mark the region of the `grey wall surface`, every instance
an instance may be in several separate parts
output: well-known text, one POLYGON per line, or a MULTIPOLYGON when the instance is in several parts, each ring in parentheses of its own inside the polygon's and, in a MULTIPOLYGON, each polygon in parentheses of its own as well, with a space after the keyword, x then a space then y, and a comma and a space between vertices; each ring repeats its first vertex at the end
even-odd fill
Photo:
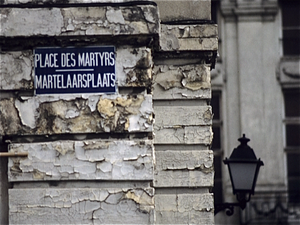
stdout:
MULTIPOLYGON (((220 43, 219 47, 220 57, 212 76, 212 89, 221 94, 221 103, 222 135, 221 141, 224 157, 228 157, 239 143, 237 139, 244 133, 252 140, 247 144, 253 148, 257 157, 264 161, 264 166, 260 169, 255 190, 255 194, 242 214, 236 210, 235 215, 230 217, 220 213, 215 217, 215 224, 240 224, 240 219, 248 220, 250 224, 268 223, 272 225, 284 217, 288 218, 288 224, 296 224, 300 221, 293 222, 293 216, 284 213, 270 216, 261 216, 253 208, 257 206, 273 209, 280 199, 281 204, 290 211, 300 211, 289 207, 287 197, 288 184, 287 155, 285 139, 286 138, 285 123, 284 106, 283 89, 299 88, 299 80, 300 68, 299 55, 287 56, 283 54, 282 18, 281 7, 287 1, 268 0, 270 1, 256 0, 251 1, 243 0, 219 0, 218 14, 219 34, 220 43), (299 74, 296 76, 288 76, 288 74, 299 74)), ((222 165, 224 201, 230 202, 237 200, 232 193, 232 187, 226 166, 222 165)))

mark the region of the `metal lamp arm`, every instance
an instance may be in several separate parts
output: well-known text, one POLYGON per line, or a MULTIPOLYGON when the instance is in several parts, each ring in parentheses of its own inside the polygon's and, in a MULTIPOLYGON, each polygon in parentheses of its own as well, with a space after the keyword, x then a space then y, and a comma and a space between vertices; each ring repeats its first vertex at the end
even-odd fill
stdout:
POLYGON ((234 208, 235 206, 237 207, 241 207, 239 208, 244 209, 246 206, 246 202, 244 201, 236 203, 225 203, 215 204, 215 206, 214 215, 215 215, 219 212, 225 210, 227 216, 232 216, 234 212, 234 208))

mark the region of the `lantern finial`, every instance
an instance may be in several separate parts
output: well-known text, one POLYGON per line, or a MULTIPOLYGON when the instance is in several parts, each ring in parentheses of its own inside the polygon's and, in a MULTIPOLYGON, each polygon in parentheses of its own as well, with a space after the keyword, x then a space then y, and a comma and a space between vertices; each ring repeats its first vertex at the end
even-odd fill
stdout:
POLYGON ((242 135, 244 136, 238 139, 238 140, 241 144, 242 145, 247 145, 247 143, 251 140, 248 138, 246 138, 245 134, 242 135))

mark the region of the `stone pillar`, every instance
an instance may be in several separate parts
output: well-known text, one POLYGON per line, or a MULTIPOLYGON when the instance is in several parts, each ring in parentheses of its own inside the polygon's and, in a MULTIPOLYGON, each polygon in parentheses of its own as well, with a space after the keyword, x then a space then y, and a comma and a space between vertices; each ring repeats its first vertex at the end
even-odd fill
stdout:
MULTIPOLYGON (((154 189, 151 185, 154 169, 153 122, 153 112, 151 88, 151 76, 153 64, 152 49, 158 37, 159 20, 155 4, 129 2, 119 4, 104 2, 96 4, 82 4, 78 0, 69 5, 52 2, 38 5, 35 1, 22 5, 10 1, 10 5, 5 4, 1 11, 1 93, 1 117, 0 134, 9 144, 9 152, 16 153, 28 152, 28 157, 9 157, 8 162, 8 181, 13 185, 8 191, 9 224, 92 224, 150 224, 154 223, 154 189), (80 94, 34 95, 34 49, 38 47, 88 47, 114 45, 115 68, 118 91, 114 94, 80 94)), ((5 196, 1 195, 1 202, 5 200, 5 196)))
MULTIPOLYGON (((281 129, 277 124, 281 124, 282 116, 278 113, 273 112, 281 112, 282 104, 282 99, 281 88, 276 79, 276 69, 278 61, 279 47, 278 32, 276 30, 280 23, 279 17, 276 17, 278 10, 277 1, 264 1, 258 0, 250 2, 243 0, 239 0, 235 3, 228 1, 222 2, 221 7, 225 20, 225 38, 226 54, 224 62, 227 69, 227 83, 229 94, 235 92, 235 106, 229 105, 227 115, 229 120, 239 120, 239 131, 246 134, 252 141, 251 147, 256 150, 257 157, 264 158, 269 158, 270 155, 276 155, 275 159, 281 159, 285 156, 282 150, 282 140, 275 138, 282 136, 281 129), (238 50, 234 53, 232 49, 238 50)), ((268 173, 266 169, 260 172, 257 188, 272 184, 277 187, 284 187, 284 166, 282 160, 278 161, 275 160, 269 163, 274 163, 272 167, 278 169, 277 172, 268 173)), ((230 152, 235 147, 236 138, 228 142, 232 142, 231 146, 227 146, 230 152)), ((233 101, 228 98, 230 103, 233 101)))
MULTIPOLYGON (((280 21, 278 15, 278 4, 276 0, 263 1, 259 0, 248 1, 244 0, 225 0, 221 2, 221 11, 224 18, 224 37, 222 38, 224 47, 224 53, 222 56, 222 62, 225 69, 226 77, 225 89, 227 130, 226 130, 228 138, 225 149, 225 156, 229 156, 234 148, 239 144, 237 138, 244 133, 251 139, 250 145, 254 150, 257 157, 268 163, 268 165, 262 168, 259 175, 255 191, 258 193, 265 191, 283 191, 285 188, 284 156, 282 139, 277 137, 282 137, 282 95, 279 84, 276 79, 276 69, 280 52, 278 34, 279 33, 280 21)), ((226 188, 225 201, 230 202, 235 201, 236 197, 232 195, 232 188, 228 173, 226 176, 226 188)), ((238 216, 235 221, 228 219, 228 224, 233 224, 238 223, 238 216)))
POLYGON ((213 136, 211 128, 212 120, 212 110, 208 103, 211 97, 211 82, 210 71, 214 66, 218 42, 216 25, 206 23, 210 18, 210 1, 172 1, 171 6, 169 1, 158 1, 162 21, 160 39, 160 50, 156 52, 154 59, 153 98, 155 117, 154 134, 156 164, 154 178, 156 223, 161 224, 214 224, 213 201, 213 195, 208 191, 213 185, 213 152, 209 149, 213 136), (186 9, 190 9, 189 13, 184 13, 186 9), (195 5, 202 6, 204 7, 195 7, 195 5))
POLYGON ((213 135, 211 130, 212 110, 208 102, 211 97, 210 72, 214 65, 217 48, 216 25, 206 23, 210 18, 210 0, 199 1, 199 10, 207 13, 197 21, 174 24, 161 24, 157 4, 151 1, 87 0, 54 1, 50 0, 46 2, 5 0, 1 2, 0 59, 0 136, 4 146, 1 150, 15 154, 28 153, 26 157, 10 157, 1 161, 8 166, 1 171, 0 199, 1 203, 0 221, 4 223, 17 224, 140 224, 213 224, 213 197, 209 190, 213 185, 213 154, 210 148, 213 135), (82 48, 96 46, 114 46, 115 73, 117 89, 116 93, 79 93, 35 95, 34 50, 41 47, 56 48, 82 48))
MULTIPOLYGON (((1 158, 0 159, 0 201, 0 224, 8 224, 8 187, 7 168, 7 158, 3 158, 5 157, 1 158)), ((7 144, 2 142, 4 140, 1 140, 0 147, 0 152, 4 152, 7 151, 8 147, 7 144)))

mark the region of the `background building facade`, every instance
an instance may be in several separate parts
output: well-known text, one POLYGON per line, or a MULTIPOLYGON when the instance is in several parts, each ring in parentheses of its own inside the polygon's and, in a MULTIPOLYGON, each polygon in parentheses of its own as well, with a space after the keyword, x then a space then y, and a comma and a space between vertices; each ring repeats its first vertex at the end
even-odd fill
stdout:
POLYGON ((25 1, 5 0, 0 2, 1 27, 0 34, 1 53, 0 58, 0 131, 1 143, 0 224, 11 224, 214 224, 213 194, 209 192, 213 185, 213 153, 210 147, 212 140, 212 122, 210 69, 214 68, 218 45, 217 26, 211 22, 211 0, 187 1, 147 1, 113 0, 25 1), (112 93, 73 93, 65 87, 75 90, 78 86, 83 87, 100 86, 112 88, 112 93), (83 71, 95 71, 94 65, 101 62, 103 67, 113 67, 112 71, 98 74, 97 84, 94 73, 83 71), (65 80, 61 74, 37 74, 39 70, 46 67, 56 72, 70 72, 65 80), (56 95, 43 91, 55 89, 56 95))
POLYGON ((212 74, 213 99, 212 103, 214 114, 213 124, 214 136, 213 148, 215 155, 215 200, 220 202, 224 201, 231 202, 235 201, 227 171, 221 160, 230 156, 231 152, 238 144, 237 138, 244 133, 252 140, 248 143, 254 150, 257 156, 264 161, 264 167, 261 168, 256 187, 256 192, 248 206, 242 213, 236 210, 235 215, 230 218, 221 213, 216 216, 216 224, 299 224, 300 218, 299 204, 300 184, 300 158, 300 108, 300 1, 286 0, 281 1, 273 0, 223 0, 221 1, 213 1, 212 12, 213 20, 217 21, 219 28, 219 55, 216 67, 212 74))

